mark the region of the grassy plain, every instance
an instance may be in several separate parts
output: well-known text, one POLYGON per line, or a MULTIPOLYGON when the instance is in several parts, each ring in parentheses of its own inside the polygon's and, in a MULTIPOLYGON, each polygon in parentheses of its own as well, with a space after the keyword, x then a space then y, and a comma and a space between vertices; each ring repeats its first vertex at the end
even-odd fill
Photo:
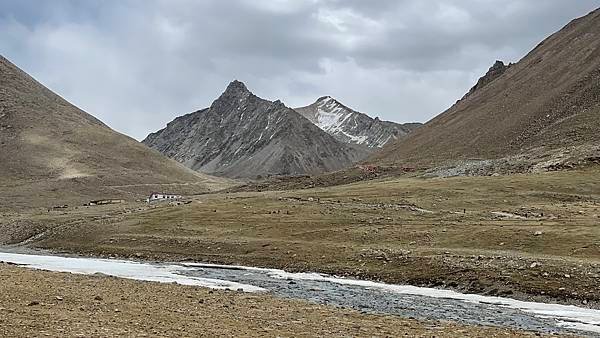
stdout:
POLYGON ((528 299, 557 301, 597 307, 600 299, 600 192, 600 171, 597 167, 583 170, 524 175, 427 179, 401 177, 355 183, 341 186, 303 190, 206 194, 192 197, 189 204, 152 204, 129 202, 120 205, 89 207, 72 207, 57 210, 37 209, 4 214, 0 223, 0 242, 99 256, 128 257, 152 260, 189 260, 283 268, 294 271, 316 271, 396 283, 406 283, 456 289, 461 291, 528 299))

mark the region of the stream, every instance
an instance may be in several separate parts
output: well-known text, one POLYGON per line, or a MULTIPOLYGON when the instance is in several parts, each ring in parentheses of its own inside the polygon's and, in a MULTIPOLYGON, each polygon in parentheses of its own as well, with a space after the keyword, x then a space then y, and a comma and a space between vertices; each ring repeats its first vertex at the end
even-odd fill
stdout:
POLYGON ((592 337, 600 337, 600 311, 573 306, 520 301, 507 298, 465 294, 447 290, 390 284, 341 278, 317 273, 291 273, 275 269, 193 263, 144 263, 122 260, 56 256, 58 255, 9 252, 0 252, 0 262, 11 263, 34 269, 85 274, 101 274, 144 281, 171 283, 245 292, 262 292, 285 298, 301 299, 321 304, 351 308, 364 312, 397 315, 402 317, 429 320, 446 320, 469 324, 506 327, 548 333, 571 333, 592 337))

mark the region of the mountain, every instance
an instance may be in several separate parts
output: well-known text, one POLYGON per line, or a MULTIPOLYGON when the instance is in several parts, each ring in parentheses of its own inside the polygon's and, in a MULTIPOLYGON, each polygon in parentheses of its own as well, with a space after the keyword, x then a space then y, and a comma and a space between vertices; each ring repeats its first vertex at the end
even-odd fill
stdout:
POLYGON ((92 116, 74 106, 39 83, 0 55, 0 185, 3 192, 0 197, 0 205, 19 200, 25 205, 36 204, 26 200, 44 196, 53 203, 63 203, 67 200, 81 201, 90 198, 141 196, 157 185, 180 183, 191 184, 199 191, 205 191, 227 182, 223 179, 211 177, 194 172, 150 149, 135 140, 114 131, 92 116), (113 186, 128 186, 118 188, 113 186))
POLYGON ((178 161, 188 167, 201 172, 236 178, 254 178, 259 176, 278 175, 315 174, 344 168, 362 159, 367 155, 367 151, 340 142, 314 125, 295 111, 279 101, 273 102, 259 98, 250 92, 242 82, 233 81, 219 98, 208 108, 176 118, 163 129, 148 136, 143 143, 178 161))
POLYGON ((295 110, 323 130, 334 137, 341 142, 362 145, 371 148, 380 148, 389 142, 396 140, 405 136, 410 132, 421 125, 420 123, 412 123, 402 124, 374 119, 365 114, 353 110, 342 104, 330 96, 320 97, 314 104, 305 107, 295 108, 295 110))
POLYGON ((586 16, 572 21, 561 30, 546 39, 517 63, 509 66, 497 63, 462 100, 412 133, 407 137, 392 144, 370 158, 368 162, 394 164, 430 166, 459 160, 517 158, 532 165, 550 165, 563 161, 599 156, 600 127, 600 10, 595 10, 586 16))

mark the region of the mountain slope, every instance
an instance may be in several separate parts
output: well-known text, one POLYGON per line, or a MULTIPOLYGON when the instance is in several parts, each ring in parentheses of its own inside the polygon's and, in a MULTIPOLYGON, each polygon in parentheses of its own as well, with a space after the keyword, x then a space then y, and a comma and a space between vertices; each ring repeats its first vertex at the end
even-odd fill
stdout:
POLYGON ((268 175, 314 174, 341 169, 365 157, 367 152, 342 143, 325 133, 299 114, 278 101, 273 102, 262 99, 252 94, 242 82, 234 81, 229 85, 224 93, 208 108, 177 118, 161 130, 148 136, 143 143, 180 162, 188 167, 202 172, 230 177, 251 178, 268 175))
POLYGON ((545 156, 562 156, 567 152, 560 150, 569 147, 583 156, 598 153, 600 117, 600 9, 582 18, 574 20, 561 30, 545 40, 519 62, 505 69, 461 100, 449 109, 420 128, 406 138, 391 145, 371 158, 371 162, 432 165, 451 161, 477 158, 482 159, 491 159, 509 156, 522 156, 533 162, 543 161, 545 156))
POLYGON ((377 118, 374 119, 365 114, 352 110, 330 96, 320 97, 315 103, 305 107, 295 108, 295 110, 326 132, 342 142, 366 146, 370 148, 378 148, 382 147, 389 142, 403 137, 413 130, 421 125, 420 123, 399 124, 394 122, 382 121, 377 118))
MULTIPOLYGON (((193 183, 197 188, 205 190, 218 186, 226 181, 196 173, 165 157, 130 138, 114 131, 92 116, 77 108, 49 90, 0 55, 0 183, 8 183, 14 186, 23 182, 40 184, 39 189, 49 191, 71 191, 82 198, 123 195, 123 191, 107 190, 101 187, 119 185, 182 183, 193 183)), ((40 194, 35 188, 32 193, 40 194)))

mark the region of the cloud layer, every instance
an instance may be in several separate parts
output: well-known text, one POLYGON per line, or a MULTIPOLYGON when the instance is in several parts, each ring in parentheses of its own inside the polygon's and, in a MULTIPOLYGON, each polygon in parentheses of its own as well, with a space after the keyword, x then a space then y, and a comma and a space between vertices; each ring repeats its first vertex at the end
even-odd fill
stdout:
POLYGON ((496 59, 516 62, 544 38, 576 17, 584 15, 598 6, 597 0, 564 1, 560 0, 531 1, 527 0, 385 0, 373 1, 351 0, 233 0, 229 1, 161 0, 86 1, 68 0, 45 1, 29 0, 5 0, 0 3, 0 53, 70 101, 99 118, 117 130, 139 139, 160 128, 176 116, 208 106, 232 79, 243 80, 257 95, 270 99, 280 99, 290 106, 308 105, 321 95, 332 95, 351 107, 381 118, 400 122, 425 121, 441 112, 462 96, 496 59))

